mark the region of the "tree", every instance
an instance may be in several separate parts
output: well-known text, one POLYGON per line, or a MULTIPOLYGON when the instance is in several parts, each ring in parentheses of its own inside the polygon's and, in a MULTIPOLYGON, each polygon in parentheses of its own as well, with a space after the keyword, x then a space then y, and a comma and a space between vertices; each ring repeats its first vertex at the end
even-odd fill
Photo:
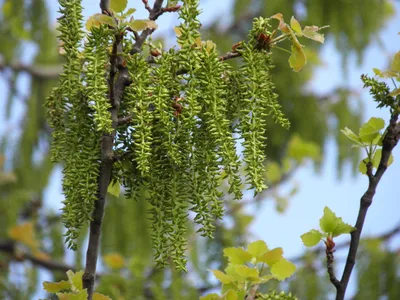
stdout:
MULTIPOLYGON (((123 220, 120 220, 120 223, 116 222, 114 222, 118 219, 118 215, 120 215, 120 211, 128 210, 130 206, 135 207, 132 209, 137 209, 139 205, 140 204, 129 202, 125 199, 123 205, 119 204, 116 204, 120 207, 113 208, 109 207, 111 208, 109 210, 112 215, 114 213, 117 217, 106 226, 105 225, 106 230, 110 230, 112 234, 107 234, 107 231, 105 234, 105 243, 107 246, 107 237, 109 238, 108 242, 109 244, 113 243, 112 241, 113 237, 115 240, 115 235, 112 233, 113 229, 118 228, 120 230, 124 228, 123 220)), ((125 256, 128 256, 128 254, 135 246, 132 245, 134 242, 138 240, 137 235, 133 239, 134 234, 131 233, 133 238, 127 239, 131 241, 119 241, 120 245, 127 250, 121 251, 122 254, 126 253, 125 256), (131 245, 129 245, 130 242, 131 245)), ((179 107, 180 101, 176 101, 176 103, 171 103, 171 107, 175 109, 174 114, 179 114, 179 107), (174 104, 175 108, 173 106, 174 104)), ((272 153, 271 154, 270 158, 274 158, 274 154, 277 161, 278 162, 282 162, 283 164, 283 158, 281 157, 276 157, 276 156, 278 152, 276 151, 272 153)), ((221 238, 217 243, 213 242, 212 243, 213 246, 217 246, 218 248, 218 243, 221 244, 221 238)), ((291 146, 295 145, 296 146, 295 142, 299 143, 299 139, 294 139, 294 142, 292 142, 291 146)), ((277 142, 282 137, 278 134, 276 138, 277 142)), ((147 205, 142 203, 144 201, 140 201, 137 203, 141 203, 142 206, 146 206, 147 205)), ((309 149, 310 148, 308 144, 305 146, 303 141, 303 147, 308 147, 307 149, 309 149)), ((136 268, 134 268, 137 273, 142 273, 136 268)), ((217 249, 216 253, 222 253, 222 251, 217 249)), ((144 249, 140 252, 145 253, 148 251, 144 249)), ((270 136, 269 135, 269 140, 274 139, 274 137, 270 136)), ((105 45, 97 45, 94 47, 100 47, 105 45)), ((143 270, 146 266, 141 266, 138 268, 143 268, 143 270)), ((324 126, 319 126, 317 127, 323 129, 324 126)), ((315 151, 311 151, 308 153, 315 153, 315 151)), ((82 240, 77 242, 82 244, 82 240)), ((283 136, 287 135, 286 133, 281 135, 283 136)), ((324 138, 324 134, 322 134, 322 139, 324 138)), ((125 216, 125 218, 130 218, 129 216, 125 216)), ((240 238, 240 236, 238 233, 237 237, 240 238)), ((308 131, 304 128, 304 132, 308 131)), ((182 275, 175 275, 179 277, 182 275)), ((287 67, 282 67, 282 69, 283 69, 287 67)), ((318 141, 321 143, 322 141, 323 140, 318 141)), ((316 159, 318 155, 315 155, 316 159)), ((145 207, 142 207, 142 209, 145 209, 145 207)), ((139 214, 140 216, 140 212, 136 212, 139 214)), ((224 229, 220 228, 220 229, 225 231, 224 229)), ((130 290, 133 287, 129 287, 130 290)), ((290 119, 290 113, 289 115, 288 113, 289 117, 290 119)), ((315 147, 313 148, 310 149, 315 149, 315 147)), ((95 91, 93 92, 97 92, 99 91, 95 91)), ((348 123, 345 125, 349 125, 348 123)), ((299 158, 300 162, 301 158, 299 158)), ((241 230, 243 229, 237 228, 241 230)), ((218 231, 217 229, 217 233, 218 235, 218 231)), ((139 264, 140 266, 140 262, 138 262, 139 264)), ((312 109, 311 112, 309 113, 312 113, 312 109)), ((321 122, 320 124, 317 125, 321 125, 321 122)), ((313 137, 315 138, 314 134, 313 137)), ((147 257, 149 258, 148 254, 147 257)), ((287 64, 287 62, 284 63, 287 64)), ((220 244, 219 247, 221 247, 220 244)), ((233 44, 232 42, 231 45, 233 44)), ((284 90, 286 89, 281 89, 284 90)), ((272 144, 273 146, 273 141, 272 144)), ((278 167, 279 169, 279 164, 278 167)))

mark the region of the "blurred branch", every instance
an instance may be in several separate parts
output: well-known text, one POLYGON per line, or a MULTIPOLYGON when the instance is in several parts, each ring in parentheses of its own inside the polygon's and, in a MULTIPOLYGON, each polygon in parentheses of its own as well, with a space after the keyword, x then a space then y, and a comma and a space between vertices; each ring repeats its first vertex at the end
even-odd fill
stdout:
POLYGON ((62 71, 62 65, 55 65, 51 66, 41 65, 32 65, 24 64, 20 62, 16 62, 8 64, 0 60, 0 71, 7 70, 5 69, 10 69, 16 72, 25 72, 35 77, 43 79, 56 79, 62 71))

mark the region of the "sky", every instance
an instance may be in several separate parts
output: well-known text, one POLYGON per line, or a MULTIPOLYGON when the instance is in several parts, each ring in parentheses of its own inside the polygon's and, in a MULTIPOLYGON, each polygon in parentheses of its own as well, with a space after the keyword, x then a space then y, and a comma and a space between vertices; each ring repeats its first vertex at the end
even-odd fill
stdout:
MULTIPOLYGON (((343 177, 339 180, 336 174, 336 147, 333 141, 329 141, 326 145, 327 155, 320 174, 315 174, 311 163, 295 173, 293 180, 299 187, 299 191, 290 201, 287 210, 282 214, 276 214, 274 201, 268 201, 260 208, 248 210, 255 212, 257 216, 251 227, 253 240, 262 239, 271 247, 283 247, 287 258, 293 257, 302 253, 305 249, 299 236, 313 228, 319 229, 319 219, 322 215, 324 207, 328 206, 347 223, 354 224, 358 213, 360 198, 367 188, 367 177, 359 175, 355 177, 351 174, 350 167, 346 168, 343 177)), ((317 71, 309 88, 323 94, 327 94, 339 86, 351 88, 361 93, 365 105, 365 122, 371 117, 383 117, 387 123, 389 116, 388 111, 375 109, 375 104, 370 98, 367 91, 363 91, 359 74, 366 73, 372 75, 372 67, 385 69, 388 63, 387 56, 399 51, 400 41, 399 31, 400 25, 400 4, 396 2, 397 16, 382 31, 381 38, 383 49, 376 41, 369 47, 364 56, 362 65, 357 65, 355 55, 350 55, 347 77, 341 71, 341 59, 331 40, 327 39, 322 52, 322 59, 324 63, 317 71)), ((383 177, 368 213, 363 233, 364 237, 377 235, 392 228, 400 222, 398 211, 398 202, 399 198, 394 187, 394 180, 400 172, 400 163, 396 161, 396 157, 400 157, 399 146, 394 152, 395 162, 387 171, 383 177)), ((216 18, 222 18, 227 6, 231 7, 232 1, 202 1, 201 7, 204 13, 201 17, 201 21, 204 25, 216 18)), ((46 204, 56 209, 61 208, 61 176, 60 169, 56 169, 45 195, 46 204)), ((175 15, 169 14, 160 18, 157 22, 160 28, 167 28, 172 31, 173 26, 178 23, 175 15)), ((85 18, 99 11, 98 1, 88 0, 82 0, 85 18)), ((135 13, 135 18, 147 18, 146 12, 142 7, 141 1, 129 1, 129 7, 134 7, 139 10, 135 13)), ((48 0, 51 20, 56 20, 58 7, 57 1, 48 0)), ((391 247, 400 247, 400 240, 392 240, 391 247)), ((354 290, 354 283, 350 282, 350 295, 354 290)), ((347 253, 337 252, 335 256, 342 257, 347 253)), ((337 240, 342 241, 349 240, 348 236, 337 240)), ((337 274, 341 274, 340 264, 337 274)), ((160 29, 160 34, 166 32, 160 29)))

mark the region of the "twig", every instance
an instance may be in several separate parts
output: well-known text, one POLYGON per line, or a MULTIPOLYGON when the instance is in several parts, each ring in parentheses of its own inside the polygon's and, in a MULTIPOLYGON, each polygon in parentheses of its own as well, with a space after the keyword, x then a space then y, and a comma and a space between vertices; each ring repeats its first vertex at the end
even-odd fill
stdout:
MULTIPOLYGON (((362 230, 368 209, 372 203, 378 185, 387 168, 389 158, 393 149, 397 144, 400 137, 400 131, 397 125, 398 113, 393 113, 391 117, 390 122, 386 130, 386 134, 382 142, 382 154, 380 163, 375 174, 372 177, 372 171, 368 170, 369 185, 367 190, 362 197, 360 201, 360 208, 355 226, 356 230, 351 233, 351 237, 350 246, 346 262, 339 285, 335 285, 337 291, 336 296, 336 300, 343 300, 345 296, 346 291, 351 274, 354 267, 358 248, 362 230)), ((372 165, 367 165, 367 167, 372 169, 372 165)))

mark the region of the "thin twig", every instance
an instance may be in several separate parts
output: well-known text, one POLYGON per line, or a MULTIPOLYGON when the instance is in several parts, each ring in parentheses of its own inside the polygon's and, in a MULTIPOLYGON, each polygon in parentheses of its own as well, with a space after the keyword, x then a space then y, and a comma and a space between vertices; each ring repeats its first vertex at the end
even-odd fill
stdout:
POLYGON ((24 64, 20 62, 16 62, 7 64, 5 62, 1 61, 0 62, 0 71, 8 69, 10 69, 16 72, 24 72, 29 74, 34 77, 42 79, 56 79, 62 71, 62 65, 44 66, 46 65, 30 65, 24 64))

